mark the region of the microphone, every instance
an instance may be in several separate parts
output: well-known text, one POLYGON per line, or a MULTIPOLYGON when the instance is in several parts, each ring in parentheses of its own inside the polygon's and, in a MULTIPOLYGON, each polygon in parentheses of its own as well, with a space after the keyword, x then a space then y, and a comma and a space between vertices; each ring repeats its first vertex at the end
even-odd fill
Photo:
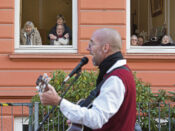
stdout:
POLYGON ((65 79, 63 82, 65 83, 67 81, 76 73, 80 70, 82 66, 88 63, 88 58, 87 57, 83 57, 80 62, 73 70, 65 79))

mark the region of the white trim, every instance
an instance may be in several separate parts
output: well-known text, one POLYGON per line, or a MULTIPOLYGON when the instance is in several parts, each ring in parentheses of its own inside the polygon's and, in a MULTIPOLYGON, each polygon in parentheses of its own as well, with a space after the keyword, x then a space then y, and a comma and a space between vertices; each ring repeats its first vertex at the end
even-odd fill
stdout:
MULTIPOLYGON (((126 52, 129 53, 175 53, 175 46, 130 46, 130 40, 131 32, 130 34, 131 30, 130 28, 131 24, 130 17, 131 11, 130 13, 131 0, 126 0, 126 52)), ((170 18, 169 14, 170 15, 169 13, 168 16, 168 31, 170 28, 170 23, 169 25, 170 18)), ((168 2, 168 4, 168 10, 170 10, 169 8, 170 6, 168 2)), ((170 13, 170 12, 171 11, 167 12, 170 13)), ((168 1, 169 3, 169 0, 168 1)))
POLYGON ((131 34, 130 24, 131 26, 130 22, 131 24, 130 15, 130 0, 126 0, 126 50, 129 50, 130 48, 130 43, 129 45, 130 41, 131 37, 130 39, 131 36, 130 34, 131 34))
POLYGON ((59 45, 59 47, 56 45, 46 45, 45 44, 44 49, 42 45, 20 45, 19 47, 21 48, 16 49, 15 52, 20 53, 58 53, 58 50, 61 50, 63 54, 64 53, 77 53, 77 50, 72 48, 74 47, 71 45, 65 45, 63 46, 59 45))
POLYGON ((175 47, 173 46, 131 46, 131 48, 127 50, 127 53, 175 53, 175 47))
POLYGON ((78 36, 77 38, 78 32, 78 23, 77 6, 77 0, 72 0, 72 41, 72 45, 68 46, 51 46, 53 47, 44 45, 40 46, 21 46, 20 43, 20 8, 20 0, 15 0, 15 32, 14 37, 15 51, 13 52, 18 53, 77 53, 77 42, 78 36))
POLYGON ((19 48, 19 44, 15 44, 17 43, 20 43, 20 0, 15 0, 15 13, 14 17, 15 15, 14 21, 15 19, 14 24, 14 29, 15 27, 14 33, 15 31, 14 36, 14 41, 15 43, 14 42, 15 46, 14 45, 15 49, 19 48))
POLYGON ((78 8, 77 4, 78 6, 77 0, 72 0, 72 9, 73 7, 72 11, 73 9, 72 14, 72 20, 73 18, 72 23, 72 28, 73 40, 72 44, 73 42, 73 49, 77 49, 77 44, 78 40, 77 42, 78 36, 77 38, 78 34, 78 8))

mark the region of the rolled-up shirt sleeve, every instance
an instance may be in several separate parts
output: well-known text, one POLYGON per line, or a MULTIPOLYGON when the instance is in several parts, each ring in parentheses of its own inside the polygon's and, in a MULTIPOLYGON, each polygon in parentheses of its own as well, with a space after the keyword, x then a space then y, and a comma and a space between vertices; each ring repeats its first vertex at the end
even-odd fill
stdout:
POLYGON ((104 124, 108 122, 108 121, 119 109, 124 99, 125 89, 124 85, 122 81, 119 77, 115 76, 111 76, 105 81, 101 88, 100 93, 95 99, 92 104, 92 108, 89 109, 85 107, 81 107, 78 105, 74 104, 70 102, 65 99, 63 99, 60 105, 60 109, 64 116, 68 118, 71 122, 85 125, 86 126, 91 128, 92 129, 96 129, 101 128, 104 124))

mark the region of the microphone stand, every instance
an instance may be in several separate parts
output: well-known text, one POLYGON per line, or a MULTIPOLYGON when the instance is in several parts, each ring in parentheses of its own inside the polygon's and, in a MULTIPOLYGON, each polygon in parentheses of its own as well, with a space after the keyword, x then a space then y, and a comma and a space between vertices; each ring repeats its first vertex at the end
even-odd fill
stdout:
MULTIPOLYGON (((53 106, 49 113, 47 113, 42 121, 39 125, 38 129, 35 131, 40 131, 42 126, 43 126, 44 122, 48 119, 49 115, 54 111, 57 106, 53 106)), ((80 76, 81 68, 78 70, 77 69, 75 80, 71 82, 67 89, 65 91, 61 96, 61 98, 63 98, 67 92, 74 83, 80 76)), ((61 87, 63 87, 65 83, 64 80, 61 85, 61 87)))

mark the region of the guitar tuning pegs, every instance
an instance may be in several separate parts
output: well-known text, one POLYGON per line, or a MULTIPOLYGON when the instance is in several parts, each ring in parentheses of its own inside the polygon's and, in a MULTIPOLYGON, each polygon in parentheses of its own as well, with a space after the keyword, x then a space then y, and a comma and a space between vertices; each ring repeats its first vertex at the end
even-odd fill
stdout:
POLYGON ((44 92, 48 84, 51 79, 52 78, 48 77, 47 73, 44 73, 42 77, 42 75, 39 76, 36 82, 36 86, 37 84, 36 89, 39 90, 37 91, 41 93, 44 92))
POLYGON ((40 85, 39 84, 42 80, 43 76, 41 75, 40 75, 37 80, 36 83, 36 85, 40 85))
POLYGON ((52 78, 48 77, 47 73, 44 73, 43 78, 42 76, 43 81, 47 83, 48 84, 51 79, 52 78))

